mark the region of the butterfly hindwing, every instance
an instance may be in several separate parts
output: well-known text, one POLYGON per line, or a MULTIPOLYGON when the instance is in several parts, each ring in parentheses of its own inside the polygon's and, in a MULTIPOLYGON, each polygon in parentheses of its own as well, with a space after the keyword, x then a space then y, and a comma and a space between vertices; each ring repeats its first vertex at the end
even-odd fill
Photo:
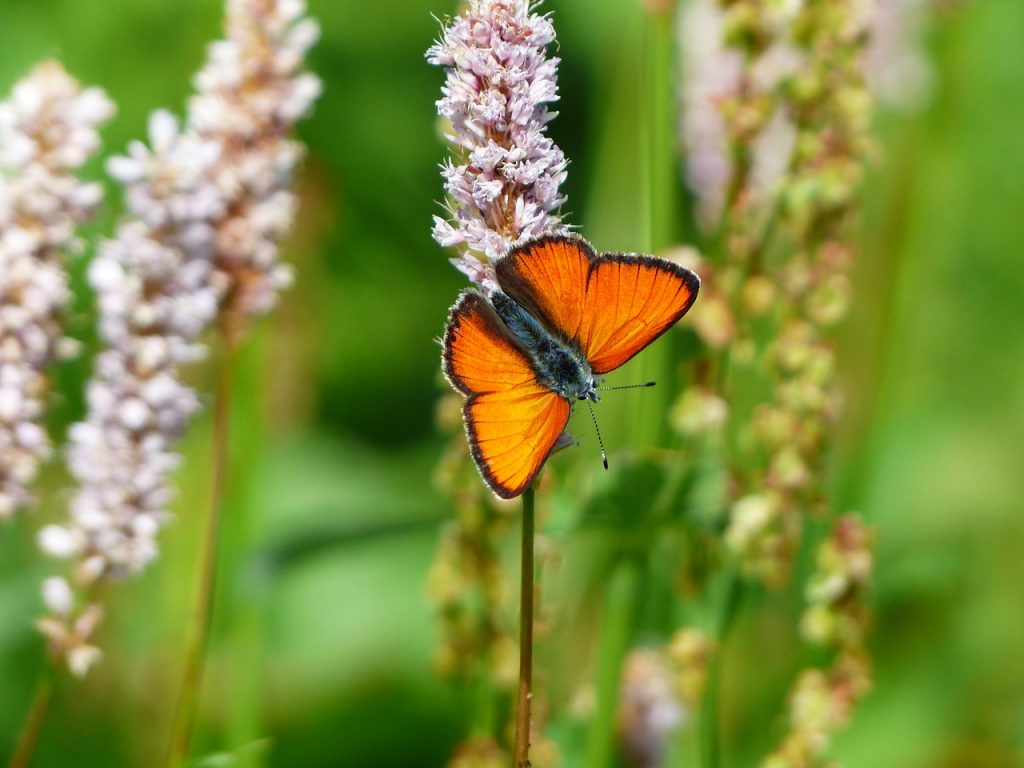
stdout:
POLYGON ((511 335, 487 300, 476 291, 465 291, 452 309, 443 341, 444 372, 454 387, 468 396, 463 412, 471 452, 478 469, 490 488, 501 498, 514 498, 528 487, 551 451, 568 421, 570 405, 566 399, 538 383, 527 354, 511 335))
POLYGON ((518 343, 509 333, 486 298, 476 291, 468 290, 462 293, 451 310, 443 341, 443 369, 451 384, 463 394, 472 395, 509 390, 535 383, 535 375, 526 354, 518 343))
POLYGON ((538 385, 530 391, 496 392, 473 397, 464 405, 464 414, 471 450, 479 470, 493 491, 503 499, 517 496, 530 485, 565 428, 570 412, 570 405, 566 399, 544 387, 538 385))
POLYGON ((530 241, 514 249, 497 266, 498 283, 503 290, 555 332, 579 344, 595 373, 605 373, 619 367, 667 330, 689 309, 697 295, 699 280, 695 273, 673 262, 653 257, 628 254, 597 255, 581 237, 555 235, 530 241))

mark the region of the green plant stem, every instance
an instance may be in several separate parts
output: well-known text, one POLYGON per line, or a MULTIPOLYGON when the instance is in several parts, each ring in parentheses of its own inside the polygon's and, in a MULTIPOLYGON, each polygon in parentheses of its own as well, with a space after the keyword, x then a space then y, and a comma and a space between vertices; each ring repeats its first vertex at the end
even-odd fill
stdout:
POLYGON ((534 593, 534 540, 535 518, 535 491, 531 485, 523 494, 520 629, 520 664, 516 722, 514 765, 518 768, 529 768, 529 758, 532 687, 533 625, 534 593))
POLYGON ((209 641, 210 627, 215 594, 216 576, 222 512, 229 457, 229 438, 232 380, 235 354, 234 345, 228 339, 224 360, 220 368, 213 412, 213 465, 209 507, 204 521, 200 545, 199 573, 186 648, 184 669, 167 762, 168 768, 176 768, 184 763, 188 755, 201 687, 203 668, 209 641))
POLYGON ((231 395, 231 447, 228 480, 222 512, 223 523, 222 544, 218 557, 220 574, 231 574, 218 592, 217 611, 228 620, 218 624, 231 651, 224 668, 231 696, 225 701, 220 729, 227 744, 248 746, 235 750, 236 763, 232 768, 258 768, 266 763, 269 749, 258 747, 267 732, 262 721, 263 705, 267 600, 271 575, 264 562, 251 556, 255 546, 252 530, 253 511, 261 492, 259 480, 266 447, 266 428, 261 399, 267 377, 266 350, 269 327, 263 325, 261 330, 247 337, 234 362, 234 384, 231 395))
POLYGON ((602 638, 598 656, 596 709, 588 740, 586 767, 591 768, 606 768, 613 763, 616 743, 616 717, 619 695, 622 661, 628 651, 632 636, 637 602, 637 587, 640 577, 638 564, 628 557, 620 561, 614 571, 609 582, 600 637, 602 638))
POLYGON ((720 763, 720 743, 719 712, 721 665, 716 661, 711 663, 708 675, 707 689, 703 704, 704 713, 701 723, 701 767, 706 768, 716 768, 720 763))
MULTIPOLYGON (((671 13, 638 9, 634 12, 643 17, 637 37, 642 50, 638 91, 639 111, 637 128, 639 171, 636 206, 640 214, 633 247, 645 253, 659 253, 675 241, 679 216, 678 181, 679 163, 675 145, 673 106, 671 13)), ((630 440, 636 446, 658 445, 665 437, 665 414, 669 406, 671 393, 675 391, 675 367, 671 355, 672 344, 663 343, 646 350, 631 374, 639 380, 656 380, 660 386, 629 400, 630 440)))
POLYGON ((9 763, 9 768, 27 768, 31 763, 39 737, 51 707, 54 688, 54 679, 52 670, 46 670, 41 678, 38 684, 24 725, 19 735, 15 750, 9 763))
POLYGON ((675 242, 680 201, 678 192, 679 162, 674 127, 676 123, 673 106, 674 85, 673 76, 672 11, 651 11, 647 12, 645 22, 644 74, 646 98, 644 119, 646 127, 642 150, 647 195, 646 204, 646 248, 655 252, 675 242))
POLYGON ((721 691, 722 661, 728 636, 738 609, 742 592, 742 582, 738 573, 731 568, 725 576, 721 606, 716 623, 715 631, 717 647, 709 668, 707 688, 702 708, 701 727, 701 768, 717 768, 720 764, 721 747, 720 732, 720 697, 721 691))

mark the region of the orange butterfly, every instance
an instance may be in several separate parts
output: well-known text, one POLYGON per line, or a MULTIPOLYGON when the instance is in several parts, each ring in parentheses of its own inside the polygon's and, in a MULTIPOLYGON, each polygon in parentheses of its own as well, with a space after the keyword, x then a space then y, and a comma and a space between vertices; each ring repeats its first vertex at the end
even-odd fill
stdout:
POLYGON ((473 289, 463 291, 451 311, 443 339, 443 371, 453 387, 468 397, 462 410, 472 456, 487 485, 501 498, 514 498, 531 484, 561 435, 569 418, 572 400, 597 401, 601 375, 618 368, 662 334, 686 313, 696 298, 700 281, 695 273, 672 262, 649 256, 626 254, 597 254, 582 237, 556 235, 537 238, 519 245, 495 265, 498 289, 488 297, 473 289))

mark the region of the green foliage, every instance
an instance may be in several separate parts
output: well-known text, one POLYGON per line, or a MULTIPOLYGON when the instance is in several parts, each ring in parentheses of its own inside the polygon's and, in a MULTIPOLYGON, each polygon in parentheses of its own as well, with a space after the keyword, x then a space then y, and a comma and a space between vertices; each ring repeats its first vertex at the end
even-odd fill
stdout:
MULTIPOLYGON (((429 0, 395 0, 387 4, 310 0, 325 32, 311 63, 326 85, 315 116, 300 129, 309 148, 299 229, 286 255, 297 265, 297 284, 259 334, 237 383, 234 463, 214 643, 204 690, 195 766, 441 766, 473 720, 473 693, 435 677, 431 661, 438 633, 424 585, 448 508, 431 477, 446 440, 433 425, 439 393, 437 336, 462 281, 428 233, 441 191, 436 165, 443 156, 432 107, 442 78, 421 57, 438 30, 431 16, 456 10, 429 0)), ((1023 516, 1024 354, 1021 338, 1024 160, 1019 135, 1024 119, 1023 3, 989 0, 936 23, 929 46, 937 67, 936 97, 921 114, 879 116, 882 152, 870 178, 852 310, 840 347, 847 411, 829 473, 840 507, 860 509, 878 532, 874 689, 833 752, 848 766, 1003 766, 1024 764, 1023 516)), ((696 541, 721 531, 705 500, 722 497, 722 471, 701 453, 677 478, 660 451, 672 446, 663 418, 679 378, 673 362, 693 350, 689 331, 669 335, 620 373, 622 382, 658 377, 659 390, 605 397, 599 410, 612 468, 604 474, 584 415, 573 427, 584 445, 553 457, 549 473, 568 484, 541 501, 541 529, 559 540, 560 564, 541 571, 548 599, 569 606, 555 636, 539 638, 539 670, 553 659, 575 658, 579 667, 539 672, 555 704, 566 708, 588 676, 606 675, 607 645, 663 637, 683 620, 713 629, 711 604, 683 601, 656 585, 694 581, 696 541)), ((62 682, 34 763, 36 767, 158 765, 166 747, 195 565, 194 540, 208 485, 208 411, 188 438, 175 524, 166 529, 162 557, 142 579, 112 588, 102 639, 107 657, 87 683, 62 682)), ((569 217, 600 248, 637 250, 691 235, 685 200, 677 203, 679 223, 650 222, 642 203, 663 180, 644 178, 639 162, 650 131, 639 116, 645 33, 639 2, 549 0, 560 36, 562 102, 551 133, 570 158, 569 217)), ((156 107, 181 108, 206 43, 219 32, 219 1, 7 0, 0 4, 0 91, 43 57, 56 54, 81 81, 106 87, 120 109, 103 136, 109 153, 144 133, 145 116, 156 107)), ((774 602, 750 588, 722 667, 723 765, 752 765, 779 740, 784 695, 803 658, 796 638, 799 586, 774 602)), ((10 754, 43 656, 32 621, 39 612, 38 583, 51 569, 33 547, 34 530, 64 514, 67 482, 57 465, 46 476, 41 510, 0 529, 0 757, 10 754)), ((58 433, 80 414, 87 357, 60 370, 52 428, 58 433)), ((592 765, 582 755, 608 753, 570 713, 551 727, 567 766, 592 765)), ((80 280, 72 334, 90 340, 91 300, 80 280)), ((93 235, 109 234, 120 204, 113 188, 93 235)), ((685 197, 675 176, 669 193, 685 197)))

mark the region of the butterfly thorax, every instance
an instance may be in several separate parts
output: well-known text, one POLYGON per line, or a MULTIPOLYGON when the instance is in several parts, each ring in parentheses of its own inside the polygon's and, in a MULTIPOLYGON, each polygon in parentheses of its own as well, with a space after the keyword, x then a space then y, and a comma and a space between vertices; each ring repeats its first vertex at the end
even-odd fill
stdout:
POLYGON ((597 401, 596 383, 590 365, 585 356, 577 345, 549 330, 545 325, 507 295, 496 290, 489 299, 502 320, 529 355, 539 383, 569 399, 586 399, 597 401))

